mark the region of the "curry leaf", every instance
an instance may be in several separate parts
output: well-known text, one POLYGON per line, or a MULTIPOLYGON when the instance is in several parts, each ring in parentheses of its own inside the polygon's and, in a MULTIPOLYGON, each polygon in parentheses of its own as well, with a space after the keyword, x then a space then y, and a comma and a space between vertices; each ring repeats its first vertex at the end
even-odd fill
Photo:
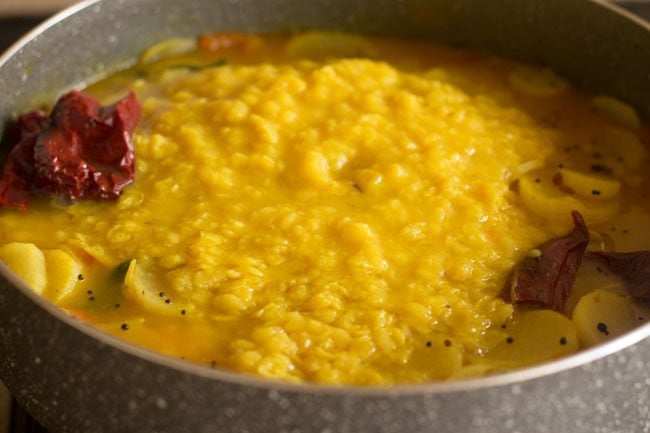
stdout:
POLYGON ((589 240, 589 234, 583 218, 578 211, 572 211, 574 225, 573 230, 565 236, 550 240, 532 250, 532 254, 523 259, 511 274, 501 293, 500 297, 508 302, 537 304, 559 312, 564 312, 566 302, 569 296, 589 240))
POLYGON ((224 66, 228 63, 225 58, 221 58, 215 62, 204 64, 188 64, 186 63, 173 65, 168 68, 171 69, 187 69, 193 72, 199 71, 211 68, 219 67, 224 66))
POLYGON ((110 275, 111 281, 116 284, 120 284, 124 282, 125 277, 131 263, 132 259, 128 259, 118 264, 112 271, 110 275))
POLYGON ((625 253, 615 252, 590 252, 584 257, 589 260, 594 260, 599 262, 606 266, 611 273, 620 278, 625 288, 630 296, 637 298, 650 300, 650 251, 638 251, 625 253))

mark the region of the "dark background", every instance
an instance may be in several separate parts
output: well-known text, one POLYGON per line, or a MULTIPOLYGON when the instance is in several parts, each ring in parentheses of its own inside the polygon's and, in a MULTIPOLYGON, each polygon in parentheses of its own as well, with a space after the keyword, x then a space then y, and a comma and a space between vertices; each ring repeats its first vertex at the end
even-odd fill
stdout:
POLYGON ((16 17, 14 18, 0 18, 0 51, 4 51, 7 47, 17 39, 39 23, 45 19, 42 17, 38 18, 32 17, 16 17))
MULTIPOLYGON (((10 17, 6 18, 0 18, 0 53, 8 47, 20 37, 45 19, 47 17, 10 17)), ((47 433, 46 430, 36 423, 18 404, 14 403, 11 412, 10 433, 47 433)), ((643 17, 650 20, 650 0, 614 0, 614 2, 643 17)), ((7 415, 0 413, 0 431, 2 428, 2 418, 7 415)))

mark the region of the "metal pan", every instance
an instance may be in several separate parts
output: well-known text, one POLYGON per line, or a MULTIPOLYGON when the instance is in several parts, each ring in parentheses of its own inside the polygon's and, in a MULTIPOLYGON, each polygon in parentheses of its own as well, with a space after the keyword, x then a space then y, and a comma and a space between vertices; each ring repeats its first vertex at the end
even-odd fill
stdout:
MULTIPOLYGON (((495 433, 518 432, 643 432, 650 423, 650 323, 614 341, 567 358, 512 373, 475 380, 378 389, 286 384, 195 365, 138 348, 76 321, 28 289, 0 265, 0 376, 19 401, 52 432, 248 432, 252 433, 469 432, 495 433)), ((195 35, 209 31, 233 29, 262 32, 301 28, 334 28, 362 32, 424 37, 473 47, 524 60, 544 62, 587 89, 614 95, 633 103, 646 119, 650 117, 650 26, 599 0, 310 0, 94 0, 69 8, 30 33, 0 58, 0 121, 71 88, 131 62, 142 49, 164 38, 195 35)))

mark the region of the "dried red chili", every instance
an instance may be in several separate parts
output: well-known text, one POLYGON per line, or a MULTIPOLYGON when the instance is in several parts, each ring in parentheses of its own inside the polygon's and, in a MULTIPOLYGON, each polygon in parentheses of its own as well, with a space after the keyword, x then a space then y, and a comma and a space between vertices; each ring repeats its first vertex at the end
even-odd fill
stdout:
POLYGON ((102 107, 92 96, 73 90, 60 98, 49 117, 39 110, 23 115, 9 129, 7 140, 11 150, 5 163, 0 181, 0 205, 11 206, 25 210, 33 193, 44 192, 70 199, 106 199, 117 198, 123 189, 133 181, 135 170, 134 150, 131 136, 140 116, 141 108, 136 96, 132 93, 112 106, 102 107))
POLYGON ((566 302, 569 296, 589 240, 589 234, 582 216, 575 210, 572 214, 575 228, 567 235, 559 238, 550 240, 536 248, 539 252, 535 257, 526 257, 511 274, 502 291, 500 297, 508 302, 538 304, 559 312, 564 312, 566 302))
POLYGON ((23 115, 8 128, 7 141, 12 147, 4 165, 2 178, 0 180, 0 204, 25 209, 32 193, 32 184, 35 170, 34 165, 34 144, 39 133, 47 127, 49 119, 46 113, 41 111, 35 111, 23 115))

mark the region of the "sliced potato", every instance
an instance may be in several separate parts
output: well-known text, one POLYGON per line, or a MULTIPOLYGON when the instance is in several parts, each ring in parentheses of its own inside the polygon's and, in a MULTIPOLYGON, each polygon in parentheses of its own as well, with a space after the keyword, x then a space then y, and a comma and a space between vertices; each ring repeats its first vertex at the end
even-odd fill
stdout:
POLYGON ((540 170, 545 166, 545 162, 542 160, 530 160, 523 163, 517 167, 516 171, 517 175, 524 175, 536 170, 540 170))
POLYGON ((608 272, 603 272, 601 263, 591 260, 583 260, 578 271, 575 281, 565 307, 565 313, 569 316, 571 316, 576 306, 582 297, 592 292, 595 287, 609 291, 607 292, 622 294, 626 293, 625 289, 621 280, 608 272))
POLYGON ((168 297, 163 285, 155 276, 148 273, 133 258, 129 265, 124 278, 124 295, 136 302, 145 309, 152 312, 160 314, 178 314, 180 307, 176 304, 175 300, 168 297))
POLYGON ((596 203, 587 203, 561 191, 548 180, 538 183, 532 177, 526 176, 519 179, 519 195, 522 202, 527 209, 534 214, 549 221, 560 221, 570 225, 570 215, 573 210, 579 211, 585 219, 588 224, 597 224, 607 222, 619 212, 620 204, 617 200, 606 200, 596 203))
POLYGON ((299 35, 292 38, 287 44, 286 49, 288 54, 295 57, 315 58, 338 57, 371 57, 375 56, 375 50, 372 44, 368 39, 361 36, 341 32, 329 31, 311 31, 299 35))
POLYGON ((161 42, 152 46, 143 52, 139 60, 139 64, 148 64, 171 56, 185 53, 191 51, 196 48, 196 40, 192 38, 173 38, 161 42))
POLYGON ((561 169, 557 172, 561 177, 562 184, 575 192, 575 193, 584 197, 598 199, 608 199, 615 198, 620 193, 621 184, 619 181, 598 176, 567 169, 561 169))
POLYGON ((407 360, 410 369, 424 372, 429 380, 443 380, 451 377, 461 368, 463 359, 462 343, 453 340, 452 338, 438 334, 427 336, 427 340, 417 345, 407 360))
POLYGON ((647 156, 647 150, 640 140, 638 136, 633 133, 620 128, 606 127, 601 132, 599 139, 603 146, 603 152, 608 156, 621 160, 625 166, 631 170, 635 170, 639 168, 641 164, 647 156))
POLYGON ((567 81, 556 75, 552 70, 544 68, 537 68, 526 66, 522 66, 513 71, 509 77, 510 84, 516 90, 523 94, 540 97, 548 97, 558 95, 565 91, 568 87, 567 81))
POLYGON ((47 280, 46 293, 56 301, 64 303, 74 296, 74 289, 79 279, 79 275, 81 272, 81 265, 72 257, 64 251, 58 249, 54 250, 43 250, 47 274, 47 280))
POLYGON ((559 357, 577 351, 579 344, 577 332, 573 322, 563 315, 550 310, 531 310, 514 312, 513 319, 504 330, 509 336, 500 344, 491 349, 483 358, 484 362, 504 368, 513 368, 532 364, 559 357))
POLYGON ((498 368, 491 364, 473 364, 462 367, 449 377, 450 380, 459 380, 468 379, 486 376, 498 370, 498 368))
POLYGON ((435 336, 428 341, 429 345, 424 348, 428 362, 428 369, 433 372, 432 378, 437 378, 441 379, 448 378, 461 368, 463 357, 460 343, 455 344, 450 340, 445 339, 441 336, 435 336))
POLYGON ((604 289, 598 289, 583 296, 578 302, 573 312, 572 319, 576 327, 581 344, 585 347, 589 347, 616 337, 632 329, 639 324, 630 302, 626 296, 616 294, 604 289))
POLYGON ((618 99, 612 97, 600 95, 593 98, 592 101, 592 106, 598 111, 604 114, 623 125, 634 128, 638 128, 641 122, 637 113, 634 108, 618 99))
POLYGON ((0 247, 0 259, 22 280, 38 294, 42 294, 47 282, 47 277, 45 259, 42 251, 35 244, 13 242, 0 247))

